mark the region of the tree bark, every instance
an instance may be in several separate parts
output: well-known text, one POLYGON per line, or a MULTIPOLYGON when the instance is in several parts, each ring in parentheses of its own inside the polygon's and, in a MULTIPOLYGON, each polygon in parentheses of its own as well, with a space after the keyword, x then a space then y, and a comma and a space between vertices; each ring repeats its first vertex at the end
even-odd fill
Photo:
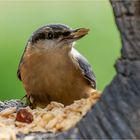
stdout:
POLYGON ((75 127, 70 130, 66 132, 55 135, 47 133, 48 134, 42 133, 35 133, 24 135, 19 134, 17 137, 21 139, 32 135, 36 138, 40 138, 45 139, 45 138, 60 139, 64 139, 68 138, 79 139, 79 138, 86 139, 96 138, 100 139, 103 138, 112 139, 119 138, 123 139, 124 138, 128 139, 140 138, 140 0, 112 0, 111 2, 113 9, 116 22, 119 30, 122 43, 121 56, 116 62, 115 66, 117 73, 110 84, 106 87, 100 100, 87 114, 75 127))

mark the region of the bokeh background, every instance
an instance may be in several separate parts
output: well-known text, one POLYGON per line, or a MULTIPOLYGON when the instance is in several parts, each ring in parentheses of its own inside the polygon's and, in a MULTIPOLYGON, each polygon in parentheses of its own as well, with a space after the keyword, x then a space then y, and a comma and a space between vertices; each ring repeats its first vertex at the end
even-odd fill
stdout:
POLYGON ((25 94, 22 84, 18 79, 16 75, 18 64, 23 51, 29 36, 31 35, 34 30, 43 25, 50 23, 63 23, 68 25, 74 28, 85 27, 89 28, 90 32, 88 35, 77 42, 76 47, 89 61, 93 68, 97 78, 97 85, 99 90, 103 90, 105 86, 109 83, 115 74, 115 70, 113 66, 116 60, 119 56, 120 47, 121 45, 119 35, 115 24, 111 6, 108 0, 50 0, 40 1, 42 0, 34 1, 29 0, 27 1, 12 1, 0 0, 0 100, 15 98, 22 98, 25 94))

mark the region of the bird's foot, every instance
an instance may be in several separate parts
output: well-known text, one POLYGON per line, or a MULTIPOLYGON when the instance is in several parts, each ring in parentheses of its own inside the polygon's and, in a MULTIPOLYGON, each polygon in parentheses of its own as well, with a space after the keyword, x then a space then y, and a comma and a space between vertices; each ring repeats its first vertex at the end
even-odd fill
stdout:
POLYGON ((24 97, 26 97, 26 105, 30 107, 32 109, 36 108, 36 104, 34 99, 29 95, 25 95, 24 97))

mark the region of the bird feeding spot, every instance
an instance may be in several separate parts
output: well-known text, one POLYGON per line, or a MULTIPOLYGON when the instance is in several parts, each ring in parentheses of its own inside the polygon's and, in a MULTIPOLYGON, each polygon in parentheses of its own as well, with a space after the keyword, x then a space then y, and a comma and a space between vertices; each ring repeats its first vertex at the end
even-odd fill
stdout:
POLYGON ((82 117, 85 116, 88 111, 100 98, 101 94, 97 91, 94 91, 89 97, 74 101, 74 103, 68 106, 64 106, 63 104, 56 102, 52 102, 44 108, 41 108, 37 107, 37 108, 32 110, 29 106, 19 109, 19 110, 14 107, 10 107, 0 112, 0 138, 6 138, 10 137, 11 138, 16 139, 16 135, 20 133, 27 134, 31 132, 39 132, 37 131, 44 132, 51 132, 53 133, 62 132, 66 131, 75 126, 77 122, 79 122, 82 117))

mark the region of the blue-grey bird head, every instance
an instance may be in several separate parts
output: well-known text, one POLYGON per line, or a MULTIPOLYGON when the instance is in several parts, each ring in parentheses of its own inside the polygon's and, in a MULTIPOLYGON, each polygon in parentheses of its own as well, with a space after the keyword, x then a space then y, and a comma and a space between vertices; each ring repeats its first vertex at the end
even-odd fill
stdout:
POLYGON ((83 28, 73 29, 66 25, 62 24, 49 24, 47 25, 42 27, 35 31, 32 35, 29 41, 32 45, 30 46, 42 46, 42 48, 52 49, 53 48, 61 48, 66 46, 71 47, 73 46, 72 43, 81 38, 87 34, 89 30, 90 29, 83 28))

